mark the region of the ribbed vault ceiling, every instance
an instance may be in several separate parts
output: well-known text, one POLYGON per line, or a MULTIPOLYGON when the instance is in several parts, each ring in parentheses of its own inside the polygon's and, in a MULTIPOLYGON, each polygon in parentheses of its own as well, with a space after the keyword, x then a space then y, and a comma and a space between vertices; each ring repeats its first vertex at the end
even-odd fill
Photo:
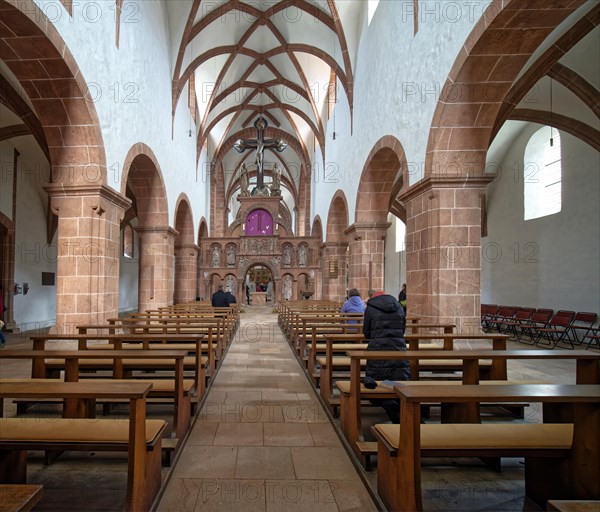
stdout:
POLYGON ((284 154, 270 152, 264 156, 266 175, 278 162, 283 171, 283 184, 295 198, 298 193, 301 166, 309 173, 312 150, 324 151, 327 118, 329 85, 333 77, 337 77, 337 86, 343 88, 345 99, 352 111, 352 66, 342 23, 334 0, 290 0, 262 2, 233 0, 190 0, 188 19, 182 35, 173 76, 173 107, 174 113, 190 79, 195 83, 197 107, 197 139, 199 152, 208 143, 210 159, 217 158, 223 163, 225 199, 235 191, 240 165, 245 161, 251 168, 254 161, 253 151, 241 156, 231 148, 231 142, 249 129, 261 113, 270 124, 269 137, 283 137, 291 144, 284 154))

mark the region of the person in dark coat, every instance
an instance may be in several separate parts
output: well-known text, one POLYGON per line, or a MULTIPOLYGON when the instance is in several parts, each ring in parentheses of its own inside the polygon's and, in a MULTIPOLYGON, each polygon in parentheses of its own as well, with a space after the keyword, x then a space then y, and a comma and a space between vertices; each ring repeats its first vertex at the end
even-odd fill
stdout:
MULTIPOLYGON (((367 350, 374 351, 406 351, 406 344, 404 338, 405 324, 406 320, 404 310, 396 298, 381 291, 375 293, 368 301, 364 316, 363 333, 365 338, 369 340, 367 350)), ((410 379, 410 368, 408 360, 368 360, 366 368, 366 380, 371 379, 377 381, 385 380, 402 381, 410 379)), ((392 423, 399 423, 399 401, 394 399, 372 400, 373 405, 379 405, 385 409, 392 423)))
POLYGON ((226 302, 227 300, 227 305, 229 306, 236 303, 237 302, 235 297, 232 293, 230 289, 228 288, 225 294, 226 302))
POLYGON ((247 304, 250 305, 250 289, 248 285, 246 284, 245 288, 246 290, 246 296, 247 304))
POLYGON ((228 304, 225 292, 223 291, 223 287, 219 286, 217 291, 212 295, 211 300, 212 307, 228 307, 229 304, 228 304))

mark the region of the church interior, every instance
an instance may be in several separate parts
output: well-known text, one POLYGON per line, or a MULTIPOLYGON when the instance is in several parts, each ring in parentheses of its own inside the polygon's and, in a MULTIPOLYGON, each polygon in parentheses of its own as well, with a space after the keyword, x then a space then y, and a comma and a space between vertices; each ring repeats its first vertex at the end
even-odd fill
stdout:
POLYGON ((210 511, 519 510, 599 511, 600 504, 600 65, 600 2, 589 0, 0 0, 0 400, 0 501, 10 510, 210 511), (371 343, 371 316, 381 292, 394 298, 394 315, 402 315, 403 346, 377 354, 371 343), (373 389, 366 386, 373 362, 402 361, 411 369, 409 381, 375 377, 373 389), (220 288, 236 297, 226 309, 210 302, 220 288), (352 289, 360 295, 360 313, 345 309, 352 289))

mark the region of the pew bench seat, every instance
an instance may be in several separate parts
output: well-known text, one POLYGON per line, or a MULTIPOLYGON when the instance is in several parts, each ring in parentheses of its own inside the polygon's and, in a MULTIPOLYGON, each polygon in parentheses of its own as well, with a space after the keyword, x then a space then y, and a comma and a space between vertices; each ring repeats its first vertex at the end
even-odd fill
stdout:
MULTIPOLYGON (((484 424, 421 424, 421 455, 432 457, 527 457, 531 456, 540 457, 565 457, 573 444, 574 424, 526 424, 486 423, 484 424)), ((377 439, 380 455, 393 457, 397 455, 400 433, 400 425, 388 424, 379 424, 372 427, 372 431, 377 439)))
MULTIPOLYGON (((129 442, 129 420, 125 419, 81 419, 49 418, 45 420, 40 418, 7 418, 0 420, 1 427, 0 440, 0 450, 20 449, 35 450, 73 450, 82 451, 90 450, 127 451, 129 442)), ((148 419, 146 423, 145 433, 147 449, 151 450, 160 445, 162 434, 167 425, 165 421, 148 419)))
MULTIPOLYGON (((427 359, 419 362, 419 369, 422 371, 426 371, 430 370, 435 371, 462 371, 462 360, 431 359, 427 359)), ((351 357, 343 357, 334 357, 332 360, 332 368, 350 368, 351 357)), ((480 367, 489 368, 493 365, 491 360, 479 360, 480 367)), ((318 357, 317 361, 323 368, 327 366, 327 357, 318 357)), ((361 360, 361 366, 366 366, 366 360, 361 360)))

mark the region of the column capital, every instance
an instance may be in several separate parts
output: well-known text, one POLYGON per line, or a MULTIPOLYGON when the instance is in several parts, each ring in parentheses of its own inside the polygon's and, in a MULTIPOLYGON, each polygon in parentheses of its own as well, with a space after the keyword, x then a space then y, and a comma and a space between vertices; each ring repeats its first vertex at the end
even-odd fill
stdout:
MULTIPOLYGON (((52 183, 43 187, 53 201, 55 203, 57 199, 67 199, 88 198, 97 197, 105 202, 97 206, 96 211, 98 215, 102 215, 107 206, 111 205, 125 211, 131 207, 132 201, 115 190, 103 184, 78 184, 68 185, 61 183, 52 183)), ((52 204, 52 209, 55 214, 60 216, 61 210, 61 204, 52 204)))
POLYGON ((172 238, 176 238, 179 234, 179 232, 169 226, 138 226, 134 228, 137 234, 142 234, 155 233, 164 235, 172 238))
POLYGON ((367 233, 378 232, 382 233, 384 238, 387 233, 388 229, 391 227, 392 223, 354 223, 344 230, 344 234, 348 236, 352 240, 361 240, 367 233))
POLYGON ((187 250, 194 251, 198 254, 200 251, 200 247, 196 244, 183 244, 179 245, 175 245, 175 249, 178 250, 187 250))
POLYGON ((429 191, 437 189, 459 188, 466 189, 483 189, 497 177, 494 173, 487 175, 468 176, 454 177, 442 177, 434 176, 428 177, 416 183, 398 197, 398 200, 404 203, 429 191))

